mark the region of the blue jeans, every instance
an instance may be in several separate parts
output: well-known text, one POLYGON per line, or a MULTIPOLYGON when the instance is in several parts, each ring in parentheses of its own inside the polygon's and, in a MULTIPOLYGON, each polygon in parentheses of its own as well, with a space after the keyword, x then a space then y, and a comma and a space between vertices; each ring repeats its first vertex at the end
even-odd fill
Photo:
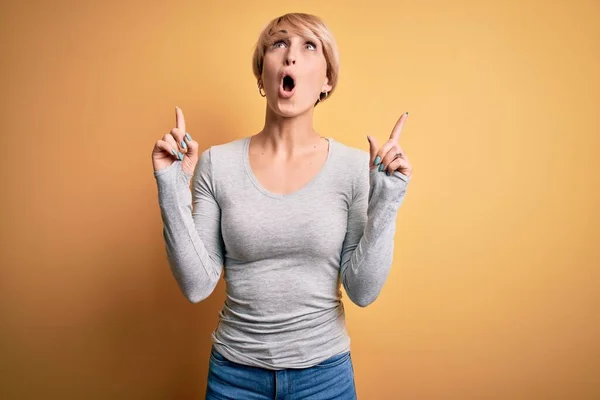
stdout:
POLYGON ((349 351, 332 357, 314 366, 301 369, 294 369, 272 370, 239 364, 228 360, 216 351, 213 346, 211 350, 207 388, 205 400, 342 400, 357 400, 352 361, 349 351))

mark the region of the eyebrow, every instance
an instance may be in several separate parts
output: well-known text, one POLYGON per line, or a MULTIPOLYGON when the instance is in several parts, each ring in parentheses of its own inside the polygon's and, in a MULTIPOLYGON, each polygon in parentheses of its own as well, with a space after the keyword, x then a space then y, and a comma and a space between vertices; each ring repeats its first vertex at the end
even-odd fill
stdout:
MULTIPOLYGON (((318 38, 312 35, 307 35, 299 33, 298 34, 299 36, 305 39, 310 40, 315 42, 319 42, 318 38)), ((286 30, 284 29, 281 29, 281 30, 274 32, 269 36, 274 37, 281 33, 286 34, 290 33, 286 30)))

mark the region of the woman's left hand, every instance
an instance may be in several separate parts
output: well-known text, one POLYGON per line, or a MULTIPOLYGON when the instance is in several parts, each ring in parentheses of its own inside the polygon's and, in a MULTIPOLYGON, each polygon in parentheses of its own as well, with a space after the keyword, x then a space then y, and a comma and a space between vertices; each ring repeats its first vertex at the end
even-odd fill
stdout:
POLYGON ((378 148, 377 140, 373 137, 366 135, 370 145, 370 169, 379 167, 379 171, 385 171, 389 176, 396 170, 408 177, 412 176, 412 167, 408 158, 398 143, 399 141, 402 128, 409 114, 404 112, 397 122, 392 132, 388 141, 378 148))

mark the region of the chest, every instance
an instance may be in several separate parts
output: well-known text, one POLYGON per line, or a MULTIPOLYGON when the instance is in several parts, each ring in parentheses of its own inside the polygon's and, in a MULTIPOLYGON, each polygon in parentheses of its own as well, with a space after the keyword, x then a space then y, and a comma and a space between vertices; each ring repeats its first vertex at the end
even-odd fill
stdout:
POLYGON ((323 147, 287 163, 280 163, 252 149, 246 155, 244 169, 241 174, 232 173, 220 181, 223 186, 219 193, 218 201, 221 208, 221 224, 226 256, 229 261, 234 260, 245 262, 267 259, 287 259, 295 257, 306 259, 329 259, 336 261, 339 256, 346 232, 349 206, 352 199, 352 177, 340 171, 332 164, 327 165, 329 154, 328 144, 326 140, 323 147))
POLYGON ((249 165, 255 178, 262 187, 269 192, 276 194, 291 194, 301 189, 313 180, 318 174, 324 166, 328 155, 328 149, 325 147, 298 158, 292 161, 280 162, 275 161, 258 153, 250 152, 248 159, 249 165))
POLYGON ((304 259, 328 259, 339 256, 346 233, 348 214, 347 202, 344 197, 334 191, 328 193, 326 188, 320 186, 309 194, 301 194, 289 200, 281 200, 271 199, 259 193, 260 199, 256 200, 252 194, 248 196, 248 202, 237 201, 228 203, 223 207, 221 223, 226 256, 231 259, 250 261, 265 259, 284 259, 296 257, 304 259))

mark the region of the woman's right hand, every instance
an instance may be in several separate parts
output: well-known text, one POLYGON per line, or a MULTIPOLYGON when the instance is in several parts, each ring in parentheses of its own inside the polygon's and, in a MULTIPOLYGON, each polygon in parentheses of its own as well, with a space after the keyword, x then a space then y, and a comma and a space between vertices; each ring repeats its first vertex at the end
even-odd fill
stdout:
POLYGON ((152 159, 153 167, 155 172, 171 165, 176 160, 182 160, 182 170, 189 175, 193 175, 198 159, 198 143, 192 139, 186 129, 184 117, 182 110, 176 107, 176 127, 172 129, 169 133, 165 134, 162 139, 157 141, 152 152, 152 159))

